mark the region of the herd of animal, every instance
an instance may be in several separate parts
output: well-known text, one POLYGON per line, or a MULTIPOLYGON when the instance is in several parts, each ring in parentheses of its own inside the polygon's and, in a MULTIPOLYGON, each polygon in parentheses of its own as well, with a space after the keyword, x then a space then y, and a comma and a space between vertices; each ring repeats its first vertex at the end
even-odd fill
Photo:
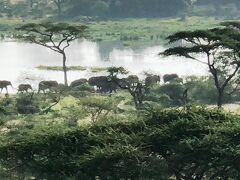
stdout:
MULTIPOLYGON (((88 79, 89 80, 83 78, 81 79, 76 80, 71 83, 69 87, 74 88, 82 85, 87 83, 91 86, 92 86, 96 87, 98 92, 100 92, 104 93, 116 91, 119 87, 119 86, 123 87, 128 85, 125 83, 127 83, 131 85, 138 84, 136 83, 140 82, 139 77, 134 75, 131 75, 126 78, 122 78, 118 83, 111 81, 108 80, 110 79, 106 76, 102 76, 92 77, 88 79)), ((55 91, 56 91, 62 87, 64 87, 64 84, 60 84, 56 81, 41 81, 38 85, 38 93, 42 92, 46 93, 46 90, 55 91)), ((151 86, 151 85, 160 83, 161 79, 160 76, 156 75, 150 75, 145 78, 145 86, 151 86)), ((18 93, 22 93, 26 92, 33 91, 32 85, 28 84, 20 84, 17 89, 18 93)), ((0 86, 1 92, 0 90, 1 94, 4 88, 5 89, 8 94, 8 86, 10 86, 13 88, 12 84, 10 81, 2 80, 0 82, 0 86)), ((179 79, 179 76, 176 74, 167 74, 163 76, 163 79, 164 83, 169 82, 175 79, 179 79)))

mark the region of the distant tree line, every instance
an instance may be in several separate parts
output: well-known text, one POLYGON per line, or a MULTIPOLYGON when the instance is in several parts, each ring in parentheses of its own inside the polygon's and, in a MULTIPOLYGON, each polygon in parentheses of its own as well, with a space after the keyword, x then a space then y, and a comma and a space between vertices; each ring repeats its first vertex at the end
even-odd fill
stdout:
POLYGON ((177 15, 180 11, 184 11, 185 7, 184 0, 86 0, 78 0, 74 2, 73 6, 68 11, 72 13, 67 13, 71 16, 86 15, 93 15, 112 17, 164 17, 173 16, 177 15))
POLYGON ((129 18, 138 17, 136 18, 147 17, 151 18, 154 17, 168 17, 192 15, 200 15, 204 16, 208 15, 233 17, 234 16, 238 16, 238 10, 240 3, 238 0, 24 0, 13 4, 10 0, 4 0, 0 2, 0 14, 3 16, 10 16, 8 17, 17 16, 26 17, 31 16, 36 18, 41 17, 57 17, 62 19, 65 18, 75 18, 81 16, 104 18, 129 18))

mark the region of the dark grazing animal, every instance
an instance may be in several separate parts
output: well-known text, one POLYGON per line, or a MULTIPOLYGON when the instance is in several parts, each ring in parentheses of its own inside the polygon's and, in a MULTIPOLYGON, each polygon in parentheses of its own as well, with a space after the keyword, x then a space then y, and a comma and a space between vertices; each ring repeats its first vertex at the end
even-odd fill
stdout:
POLYGON ((88 82, 88 80, 86 79, 79 79, 74 81, 70 84, 71 89, 72 88, 73 88, 84 84, 88 82))
POLYGON ((89 78, 88 83, 90 84, 88 85, 95 86, 96 86, 98 90, 102 87, 103 84, 107 82, 107 77, 105 76, 100 76, 96 77, 93 77, 89 78))
POLYGON ((145 85, 148 87, 153 85, 156 84, 160 83, 161 78, 159 77, 161 76, 155 75, 149 75, 151 76, 147 76, 145 79, 145 85))
POLYGON ((2 80, 0 82, 0 86, 1 92, 2 94, 2 90, 5 88, 7 93, 8 93, 8 89, 7 86, 11 86, 13 89, 13 87, 10 81, 2 80))
POLYGON ((97 91, 102 92, 100 93, 105 93, 110 92, 111 94, 114 90, 115 93, 118 88, 118 85, 115 83, 109 80, 108 77, 104 76, 99 76, 97 77, 93 77, 89 78, 88 82, 90 86, 95 86, 97 87, 97 91))
POLYGON ((28 92, 28 90, 33 90, 31 85, 29 84, 20 84, 18 87, 18 93, 21 92, 21 93, 26 92, 28 92))
POLYGON ((164 83, 170 82, 174 80, 179 78, 180 77, 176 74, 167 74, 163 76, 164 83))
POLYGON ((38 94, 39 93, 42 91, 45 93, 46 90, 55 91, 57 90, 58 86, 58 82, 56 81, 41 81, 39 84, 38 94))
POLYGON ((133 86, 135 86, 139 81, 139 80, 138 76, 134 75, 129 75, 126 79, 128 83, 129 83, 133 86))

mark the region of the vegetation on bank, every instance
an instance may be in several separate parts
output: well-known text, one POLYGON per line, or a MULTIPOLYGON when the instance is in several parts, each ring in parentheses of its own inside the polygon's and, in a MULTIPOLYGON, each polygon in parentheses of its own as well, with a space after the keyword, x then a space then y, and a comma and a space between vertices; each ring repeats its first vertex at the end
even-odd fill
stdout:
MULTIPOLYGON (((68 66, 67 69, 67 71, 85 71, 89 69, 90 71, 94 73, 101 72, 107 72, 107 69, 109 68, 105 67, 107 68, 103 67, 94 67, 78 66, 68 66)), ((44 66, 43 65, 35 67, 39 70, 55 71, 63 71, 63 68, 60 66, 44 66)))
MULTIPOLYGON (((143 46, 161 44, 165 42, 165 38, 169 35, 178 31, 190 30, 203 29, 207 29, 213 27, 219 26, 220 21, 212 17, 207 18, 195 17, 190 17, 185 20, 186 21, 182 21, 178 18, 168 19, 126 19, 118 20, 96 21, 91 21, 85 24, 88 26, 88 38, 97 41, 121 41, 128 46, 136 46, 134 45, 143 46)), ((0 18, 0 30, 3 37, 8 35, 16 33, 15 28, 26 23, 21 18, 17 18, 10 19, 0 18)), ((27 22, 31 22, 36 23, 41 22, 46 20, 27 20, 27 22)), ((78 22, 72 22, 73 24, 78 25, 78 22)))
POLYGON ((174 17, 178 16, 183 19, 187 16, 191 16, 196 15, 205 17, 212 16, 231 19, 239 17, 238 9, 240 5, 239 0, 168 0, 166 3, 166 0, 142 0, 138 1, 134 0, 95 0, 42 0, 2 0, 0 3, 0 15, 4 17, 28 17, 33 19, 46 18, 56 19, 60 20, 65 19, 83 19, 87 20, 92 19, 126 18, 136 18, 147 17, 151 18, 174 17))

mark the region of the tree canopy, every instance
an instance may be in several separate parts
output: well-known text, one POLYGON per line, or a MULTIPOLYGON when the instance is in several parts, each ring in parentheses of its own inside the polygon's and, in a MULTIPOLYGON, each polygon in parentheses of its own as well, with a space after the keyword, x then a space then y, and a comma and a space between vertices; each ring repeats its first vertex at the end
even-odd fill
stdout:
POLYGON ((175 178, 179 180, 221 179, 239 179, 240 175, 239 164, 240 157, 239 156, 239 116, 225 113, 219 110, 209 110, 202 108, 196 108, 192 107, 186 110, 174 109, 163 110, 158 108, 150 109, 145 116, 134 122, 116 122, 109 124, 96 124, 93 126, 82 126, 71 129, 64 129, 58 125, 54 125, 40 129, 34 128, 23 132, 16 138, 9 137, 1 140, 0 149, 0 173, 1 177, 9 178, 15 175, 19 177, 24 177, 24 172, 28 173, 37 179, 55 179, 55 177, 66 179, 70 178, 77 179, 111 179, 166 179, 175 178))
MULTIPOLYGON (((165 50, 162 54, 166 56, 173 56, 171 55, 179 56, 183 56, 207 65, 209 71, 213 76, 216 88, 219 94, 218 101, 218 106, 222 106, 222 100, 225 88, 232 81, 237 80, 238 74, 239 74, 240 62, 239 43, 240 45, 239 36, 239 29, 237 29, 240 23, 234 22, 229 22, 225 24, 226 28, 216 28, 208 30, 185 31, 176 33, 167 37, 169 43, 180 41, 183 43, 178 46, 165 50), (206 56, 205 60, 200 60, 197 56, 202 55, 206 56)), ((235 83, 238 84, 238 82, 235 83)))
POLYGON ((22 26, 16 29, 20 32, 16 37, 25 41, 27 41, 50 49, 62 55, 63 61, 64 81, 65 85, 68 85, 67 76, 67 70, 66 61, 67 59, 65 50, 69 47, 71 42, 79 38, 83 38, 86 34, 85 32, 87 28, 85 25, 72 25, 65 23, 42 23, 40 24, 30 23, 22 26))

